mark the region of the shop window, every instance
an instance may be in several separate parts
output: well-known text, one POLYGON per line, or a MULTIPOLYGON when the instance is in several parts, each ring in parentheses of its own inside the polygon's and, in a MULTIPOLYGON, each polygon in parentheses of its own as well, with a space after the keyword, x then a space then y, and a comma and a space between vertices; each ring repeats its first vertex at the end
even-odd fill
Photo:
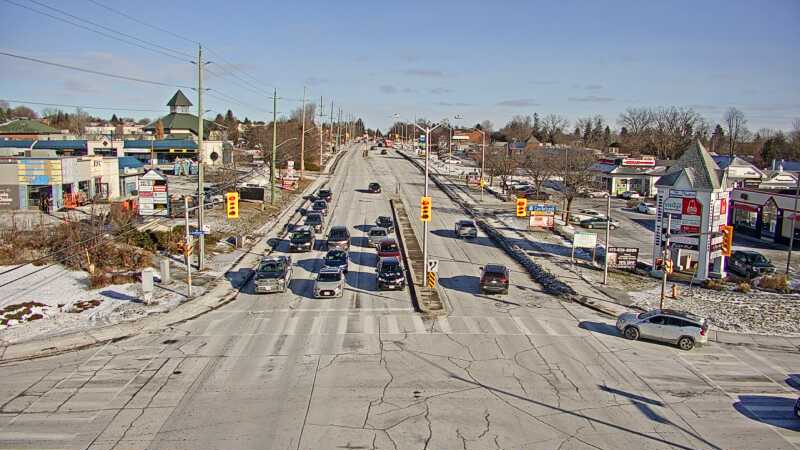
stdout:
POLYGON ((776 230, 778 213, 776 205, 772 202, 768 202, 762 209, 762 218, 763 218, 761 231, 761 235, 764 237, 774 238, 776 230))
POLYGON ((733 216, 733 225, 738 228, 748 228, 754 231, 758 230, 757 229, 757 212, 743 209, 735 208, 733 216))

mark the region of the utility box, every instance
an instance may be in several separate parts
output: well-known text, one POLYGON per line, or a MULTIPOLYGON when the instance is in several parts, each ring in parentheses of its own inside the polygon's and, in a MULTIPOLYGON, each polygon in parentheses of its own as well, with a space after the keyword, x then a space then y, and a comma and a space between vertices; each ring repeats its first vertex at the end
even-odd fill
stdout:
POLYGON ((151 268, 144 268, 141 273, 141 281, 142 299, 145 304, 151 304, 153 300, 154 282, 154 275, 155 271, 151 268))
POLYGON ((165 284, 171 282, 170 265, 170 261, 167 259, 162 259, 159 264, 161 284, 165 284))

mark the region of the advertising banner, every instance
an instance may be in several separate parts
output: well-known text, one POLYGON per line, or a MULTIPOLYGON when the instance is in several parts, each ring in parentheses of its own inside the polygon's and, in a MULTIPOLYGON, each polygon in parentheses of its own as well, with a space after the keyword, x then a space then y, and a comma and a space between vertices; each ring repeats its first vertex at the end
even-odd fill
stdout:
POLYGON ((621 269, 635 269, 638 259, 639 249, 634 247, 608 247, 608 257, 609 267, 621 269))

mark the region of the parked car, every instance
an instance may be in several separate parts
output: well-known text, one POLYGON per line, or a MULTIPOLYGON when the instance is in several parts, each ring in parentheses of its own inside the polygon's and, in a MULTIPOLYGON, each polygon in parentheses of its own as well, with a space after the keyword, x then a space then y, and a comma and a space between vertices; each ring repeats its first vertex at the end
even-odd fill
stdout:
POLYGON ((443 163, 448 164, 457 165, 461 165, 462 163, 462 161, 458 159, 453 158, 450 158, 443 160, 443 163))
POLYGON ((382 148, 380 152, 381 155, 385 155, 389 153, 388 152, 387 148, 382 148))
POLYGON ((601 217, 596 217, 584 219, 579 222, 580 226, 590 229, 611 227, 609 228, 613 230, 619 227, 619 222, 613 219, 608 219, 603 216, 599 216, 601 217))
POLYGON ((316 200, 318 201, 314 201, 311 207, 311 211, 322 214, 323 216, 328 214, 328 203, 324 200, 316 200))
POLYGON ((621 199, 637 199, 641 198, 641 196, 638 192, 634 191, 625 191, 620 194, 621 199))
POLYGON ((593 209, 583 209, 576 212, 570 214, 570 222, 579 222, 585 219, 600 217, 606 217, 598 211, 593 209))
POLYGON ((608 192, 604 191, 586 191, 585 195, 590 198, 605 198, 609 196, 608 192))
POLYGON ((381 227, 372 227, 368 232, 368 241, 370 246, 375 247, 384 239, 389 235, 386 229, 381 227))
POLYGON ((377 282, 377 286, 378 290, 385 290, 398 289, 402 290, 405 286, 405 278, 403 272, 402 265, 397 257, 380 258, 376 266, 377 282))
POLYGON ((256 270, 254 278, 255 293, 286 292, 292 277, 292 262, 291 257, 285 256, 272 256, 268 257, 264 257, 259 264, 256 270))
POLYGON ((330 202, 332 198, 332 191, 329 189, 321 189, 318 191, 317 198, 320 199, 327 201, 325 202, 330 202))
POLYGON ((379 183, 375 182, 371 182, 368 186, 368 191, 371 193, 380 193, 381 191, 381 187, 379 183))
POLYGON ((344 278, 342 272, 339 268, 323 267, 319 272, 315 281, 313 290, 315 298, 334 297, 342 297, 344 290, 344 278))
POLYGON ((307 226, 302 226, 295 229, 290 236, 289 245, 289 252, 308 252, 314 249, 315 237, 311 228, 307 226))
POLYGON ((391 257, 395 257, 400 258, 401 256, 400 249, 398 244, 395 239, 389 238, 385 238, 378 243, 376 250, 379 258, 391 257))
POLYGON ((509 269, 502 265, 494 264, 489 264, 480 268, 479 291, 481 293, 487 293, 508 294, 509 286, 509 269))
POLYGON ((338 249, 328 251, 323 260, 323 267, 329 267, 338 268, 342 270, 342 272, 346 274, 348 272, 349 266, 348 254, 346 251, 338 249))
POLYGON ((730 270, 745 277, 750 278, 773 273, 777 270, 769 259, 768 259, 760 253, 755 251, 734 250, 730 256, 728 264, 730 270))
POLYGON ((322 232, 323 224, 323 216, 319 213, 307 213, 305 221, 305 225, 310 227, 316 233, 322 232))
POLYGON ((636 206, 636 211, 642 213, 651 215, 655 215, 656 213, 656 207, 654 204, 645 202, 641 202, 636 206))
POLYGON ((529 200, 536 201, 545 201, 549 200, 551 196, 546 192, 542 191, 536 192, 533 188, 528 190, 522 191, 517 193, 518 196, 523 197, 529 200))
POLYGON ((655 309, 642 313, 628 312, 620 315, 615 326, 627 339, 636 340, 640 338, 650 339, 674 344, 683 350, 690 350, 696 346, 707 344, 708 337, 707 333, 709 324, 707 320, 689 312, 666 309, 655 309))
POLYGON ((394 224, 392 218, 388 216, 379 216, 376 220, 375 224, 379 227, 386 229, 388 233, 393 233, 395 230, 394 224))
POLYGON ((350 234, 346 226, 333 226, 329 231, 326 241, 326 249, 330 250, 338 248, 349 252, 350 244, 350 234))
POLYGON ((477 228, 473 220, 460 220, 455 223, 454 229, 454 233, 455 237, 460 238, 477 238, 477 228))

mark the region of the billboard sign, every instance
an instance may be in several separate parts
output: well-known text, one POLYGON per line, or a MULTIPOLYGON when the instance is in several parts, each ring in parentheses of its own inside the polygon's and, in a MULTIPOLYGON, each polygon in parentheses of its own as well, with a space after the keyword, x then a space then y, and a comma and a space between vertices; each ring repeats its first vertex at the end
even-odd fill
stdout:
POLYGON ((683 198, 682 207, 682 214, 692 216, 700 216, 702 210, 702 206, 700 202, 695 198, 683 198))
POLYGON ((610 267, 621 269, 628 269, 632 270, 636 268, 638 257, 639 249, 635 247, 608 247, 608 262, 610 267))
POLYGON ((576 232, 573 237, 573 248, 577 247, 592 248, 596 246, 597 239, 597 235, 593 233, 587 232, 576 232))

